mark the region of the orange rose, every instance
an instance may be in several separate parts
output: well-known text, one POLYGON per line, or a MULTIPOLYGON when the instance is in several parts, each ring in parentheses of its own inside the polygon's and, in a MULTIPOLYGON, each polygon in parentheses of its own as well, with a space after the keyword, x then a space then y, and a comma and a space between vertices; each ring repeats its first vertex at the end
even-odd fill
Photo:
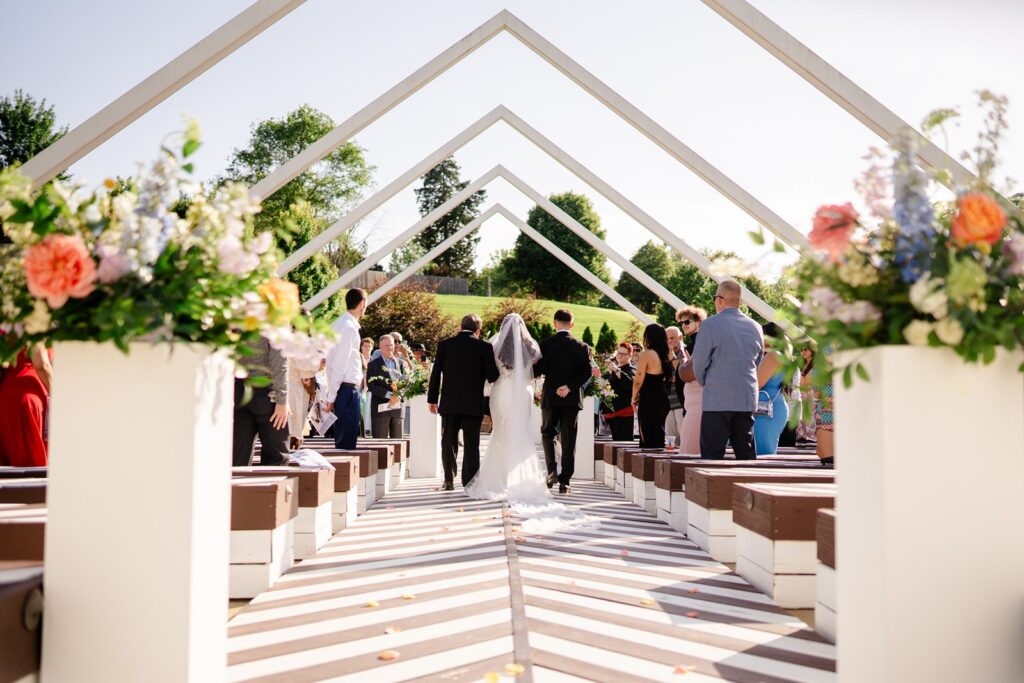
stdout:
POLYGON ((299 291, 297 285, 279 278, 273 278, 259 288, 259 292, 268 304, 270 321, 277 326, 287 324, 300 313, 299 291))
POLYGON ((96 265, 79 235, 49 234, 40 242, 27 248, 24 257, 24 266, 29 293, 38 298, 45 298, 52 309, 60 309, 70 297, 85 298, 94 291, 97 277, 96 265))
POLYGON ((837 263, 849 245, 854 231, 858 224, 859 216, 850 203, 846 203, 842 205, 824 205, 818 208, 814 217, 812 230, 808 235, 808 240, 814 249, 826 251, 832 263, 837 263))
POLYGON ((1007 220, 1004 212, 989 196, 979 193, 969 193, 960 198, 957 211, 952 220, 951 228, 953 237, 958 246, 962 247, 972 244, 983 244, 992 245, 999 239, 1007 220))

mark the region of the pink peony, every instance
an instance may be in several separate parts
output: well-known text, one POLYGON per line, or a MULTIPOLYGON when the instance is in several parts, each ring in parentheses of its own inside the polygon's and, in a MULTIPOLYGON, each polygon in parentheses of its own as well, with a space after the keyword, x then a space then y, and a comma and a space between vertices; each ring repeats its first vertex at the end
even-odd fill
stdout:
POLYGON ((94 291, 97 276, 95 264, 81 238, 76 235, 50 234, 39 243, 28 247, 25 252, 24 263, 28 289, 32 295, 38 298, 45 298, 52 309, 58 309, 66 303, 69 297, 84 298, 94 291))
POLYGON ((813 248, 827 252, 832 262, 838 262, 842 254, 849 245, 853 231, 858 224, 859 216, 850 203, 840 205, 824 205, 818 208, 814 216, 813 227, 808 237, 813 248))

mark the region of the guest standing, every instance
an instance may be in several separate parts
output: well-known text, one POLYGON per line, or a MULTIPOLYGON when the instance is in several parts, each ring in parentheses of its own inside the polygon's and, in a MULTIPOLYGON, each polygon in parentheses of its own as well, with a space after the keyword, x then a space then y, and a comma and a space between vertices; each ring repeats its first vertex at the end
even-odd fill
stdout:
POLYGON ((304 438, 309 432, 309 415, 311 402, 315 399, 316 393, 315 376, 320 366, 319 359, 312 363, 298 359, 291 359, 288 363, 288 413, 289 445, 293 450, 301 447, 304 438))
POLYGON ((42 345, 34 345, 29 353, 19 352, 14 365, 0 370, 0 465, 20 467, 42 467, 47 465, 47 445, 44 436, 44 428, 52 377, 52 369, 48 352, 42 345))
POLYGON ((742 289, 733 279, 720 282, 714 299, 717 313, 704 321, 693 354, 692 368, 696 380, 704 387, 701 424, 701 457, 712 459, 724 459, 726 443, 731 442, 737 459, 753 459, 755 455, 753 444, 753 412, 756 406, 758 389, 757 368, 763 356, 764 346, 763 336, 760 326, 739 310, 742 289))
MULTIPOLYGON (((814 419, 816 431, 816 449, 818 457, 824 465, 834 465, 834 387, 832 383, 827 383, 817 391, 814 412, 814 419)), ((822 350, 826 356, 832 353, 832 347, 826 347, 822 350)), ((816 367, 812 372, 815 374, 821 372, 821 369, 816 367)))
POLYGON ((365 436, 371 423, 371 417, 367 376, 368 363, 374 350, 374 340, 368 336, 362 339, 360 347, 360 354, 362 358, 363 378, 359 388, 360 404, 360 425, 359 432, 360 436, 365 436))
POLYGON ((684 417, 683 400, 684 383, 678 379, 676 373, 679 363, 683 360, 682 335, 680 328, 675 326, 665 328, 669 349, 669 356, 672 366, 670 385, 668 396, 669 400, 669 411, 665 424, 665 432, 667 437, 675 437, 678 442, 684 417))
POLYGON ((669 410, 669 402, 668 395, 673 371, 669 355, 668 343, 664 327, 657 324, 650 324, 645 329, 643 341, 645 349, 638 356, 636 373, 634 379, 632 396, 638 419, 640 434, 640 448, 665 448, 665 420, 669 410))
POLYGON ((403 359, 395 354, 395 342, 392 335, 383 335, 379 341, 380 355, 368 363, 367 378, 370 395, 370 417, 372 435, 376 438, 401 438, 403 434, 403 408, 400 397, 391 387, 409 372, 411 368, 403 359))
POLYGON ((271 380, 268 386, 252 388, 250 400, 244 404, 245 380, 235 379, 233 438, 233 465, 237 467, 251 465, 254 443, 258 434, 261 445, 260 465, 275 466, 286 462, 289 449, 289 434, 288 427, 289 409, 288 362, 281 352, 271 346, 267 339, 260 337, 251 349, 252 353, 241 360, 241 364, 251 377, 263 377, 271 380))
POLYGON ((366 291, 354 288, 347 291, 345 298, 347 311, 334 325, 339 338, 327 356, 328 394, 332 398, 326 407, 338 417, 335 426, 335 448, 350 450, 355 448, 360 428, 360 404, 359 389, 365 376, 360 348, 361 343, 359 321, 366 309, 366 291))
POLYGON ((679 452, 685 454, 700 454, 700 435, 703 406, 703 388, 694 378, 692 367, 692 355, 702 322, 707 318, 707 313, 703 308, 691 306, 679 310, 675 316, 687 341, 683 349, 685 359, 679 364, 676 376, 677 382, 682 382, 684 386, 683 398, 684 418, 680 435, 679 452))
POLYGON ((635 370, 630 363, 632 352, 631 346, 623 341, 616 349, 614 358, 609 362, 608 369, 604 376, 617 396, 603 405, 608 412, 604 414, 604 419, 611 432, 612 439, 618 441, 633 441, 634 410, 632 406, 632 388, 635 370))
POLYGON ((815 350, 809 346, 800 350, 804 362, 801 368, 799 385, 801 408, 801 418, 796 431, 796 445, 803 445, 816 442, 816 432, 813 414, 814 410, 814 392, 811 383, 815 357, 815 350), (804 410, 809 411, 810 417, 805 419, 804 410))
MULTIPOLYGON (((777 453, 780 437, 788 421, 789 415, 789 406, 784 390, 785 377, 782 368, 782 358, 777 351, 769 350, 765 354, 757 370, 757 377, 759 385, 758 399, 760 403, 768 402, 772 407, 770 416, 766 414, 756 414, 754 420, 754 431, 755 453, 759 455, 768 455, 777 453)), ((762 327, 764 336, 776 337, 779 333, 777 325, 770 323, 762 327)))

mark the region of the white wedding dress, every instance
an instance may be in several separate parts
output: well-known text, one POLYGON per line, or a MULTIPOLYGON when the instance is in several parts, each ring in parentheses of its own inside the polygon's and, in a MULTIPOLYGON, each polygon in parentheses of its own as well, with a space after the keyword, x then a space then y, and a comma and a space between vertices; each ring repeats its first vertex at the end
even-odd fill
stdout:
POLYGON ((517 314, 510 314, 503 320, 499 334, 492 342, 500 374, 490 392, 490 409, 493 426, 489 442, 479 471, 465 488, 466 495, 476 499, 506 500, 512 512, 522 519, 522 530, 529 533, 542 533, 574 528, 598 526, 597 521, 552 500, 536 448, 532 425, 533 401, 532 365, 540 358, 539 345, 530 337, 522 318, 517 314))

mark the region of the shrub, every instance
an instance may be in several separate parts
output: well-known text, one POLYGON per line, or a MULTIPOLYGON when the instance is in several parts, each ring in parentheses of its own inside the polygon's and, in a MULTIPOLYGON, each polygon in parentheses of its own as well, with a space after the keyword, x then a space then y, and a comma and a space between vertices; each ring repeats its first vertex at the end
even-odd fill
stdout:
POLYGON ((581 336, 581 340, 589 346, 594 348, 595 344, 593 333, 588 325, 584 330, 581 336))
POLYGON ((403 285, 390 292, 367 308, 366 313, 360 322, 361 326, 361 336, 378 339, 381 335, 396 331, 401 333, 408 344, 421 343, 425 345, 429 355, 435 356, 438 342, 457 333, 459 325, 453 316, 442 311, 438 305, 435 294, 421 285, 403 285))
POLYGON ((505 316, 511 313, 518 313, 523 319, 532 334, 547 316, 543 307, 534 296, 518 297, 513 295, 497 302, 493 305, 485 308, 482 315, 483 329, 483 336, 488 337, 497 333, 505 316))

